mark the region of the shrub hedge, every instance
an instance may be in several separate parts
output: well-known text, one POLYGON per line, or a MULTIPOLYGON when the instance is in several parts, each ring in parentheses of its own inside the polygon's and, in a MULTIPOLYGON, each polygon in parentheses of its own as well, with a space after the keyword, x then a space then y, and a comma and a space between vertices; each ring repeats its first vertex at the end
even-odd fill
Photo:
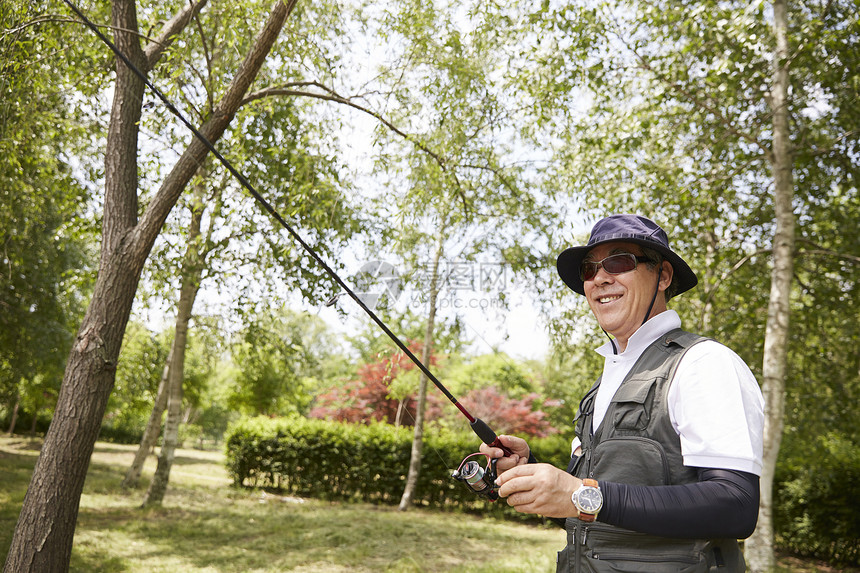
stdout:
MULTIPOLYGON (((399 502, 405 486, 411 452, 412 430, 379 423, 356 425, 301 417, 272 419, 260 417, 240 420, 228 429, 226 443, 227 468, 235 485, 277 489, 298 495, 326 499, 355 500, 394 504, 399 502)), ((521 517, 503 503, 491 503, 471 492, 465 485, 450 477, 465 456, 478 450, 479 440, 472 434, 429 429, 424 436, 423 462, 414 497, 415 504, 442 509, 475 510, 521 517)), ((543 461, 566 465, 569 454, 569 441, 559 438, 545 438, 529 442, 536 457, 543 461)))

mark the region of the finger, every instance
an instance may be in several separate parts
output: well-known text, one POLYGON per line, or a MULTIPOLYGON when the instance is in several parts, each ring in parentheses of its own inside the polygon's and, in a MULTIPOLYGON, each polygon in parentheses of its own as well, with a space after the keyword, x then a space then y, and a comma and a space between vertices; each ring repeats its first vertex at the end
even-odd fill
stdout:
POLYGON ((512 506, 517 512, 531 514, 540 514, 542 513, 537 505, 532 503, 523 504, 515 505, 511 504, 512 506))
MULTIPOLYGON (((538 467, 537 465, 524 463, 526 464, 519 464, 515 465, 498 476, 495 483, 499 486, 503 486, 507 483, 514 479, 533 475, 538 467)), ((497 466, 502 464, 502 461, 498 461, 497 466)))
POLYGON ((500 443, 521 457, 528 457, 528 453, 529 449, 527 443, 522 438, 502 434, 498 436, 499 443, 500 443))
POLYGON ((484 454, 490 456, 490 458, 501 458, 505 457, 505 452, 500 448, 492 447, 486 444, 481 443, 479 451, 484 454))
POLYGON ((527 505, 531 505, 535 503, 537 495, 533 490, 529 490, 525 491, 518 491, 506 497, 508 505, 518 509, 520 507, 527 505))
POLYGON ((499 486, 498 492, 500 496, 505 497, 521 492, 529 492, 535 489, 535 480, 529 475, 508 475, 514 472, 516 472, 522 468, 518 467, 511 470, 502 476, 501 482, 497 479, 499 486))
POLYGON ((497 464, 497 468, 500 472, 504 472, 509 470, 515 467, 523 465, 524 461, 520 456, 515 454, 512 456, 498 458, 497 464))

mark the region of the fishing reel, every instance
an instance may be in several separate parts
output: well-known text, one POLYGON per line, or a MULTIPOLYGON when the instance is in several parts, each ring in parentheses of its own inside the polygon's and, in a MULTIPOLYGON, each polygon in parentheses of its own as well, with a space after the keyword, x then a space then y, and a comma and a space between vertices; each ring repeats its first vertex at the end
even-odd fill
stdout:
POLYGON ((462 482, 470 489, 479 495, 485 496, 491 501, 495 501, 499 498, 495 481, 497 477, 496 465, 498 460, 495 458, 491 459, 486 454, 480 453, 474 453, 464 458, 457 470, 452 473, 452 478, 462 482), (488 462, 486 467, 482 467, 478 461, 471 459, 476 456, 483 456, 487 458, 488 462))

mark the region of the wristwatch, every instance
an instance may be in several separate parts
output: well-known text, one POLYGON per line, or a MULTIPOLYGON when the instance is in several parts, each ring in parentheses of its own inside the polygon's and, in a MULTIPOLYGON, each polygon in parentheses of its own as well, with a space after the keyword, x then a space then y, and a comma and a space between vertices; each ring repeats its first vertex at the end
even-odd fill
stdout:
POLYGON ((584 479, 581 486, 572 494, 571 499, 573 503, 579 512, 579 520, 586 522, 590 522, 594 521, 603 504, 603 497, 596 480, 592 479, 584 479))

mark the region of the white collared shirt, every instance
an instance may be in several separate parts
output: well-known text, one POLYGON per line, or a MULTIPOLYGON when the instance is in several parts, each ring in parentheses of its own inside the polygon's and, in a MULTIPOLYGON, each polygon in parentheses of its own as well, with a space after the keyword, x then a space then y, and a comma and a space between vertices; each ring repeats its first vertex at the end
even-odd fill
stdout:
MULTIPOLYGON (((709 339, 690 348, 681 359, 667 395, 671 424, 680 437, 684 466, 729 469, 761 475, 763 451, 764 402, 758 383, 749 368, 737 354, 727 347, 709 339)), ((609 341, 595 350, 604 357, 604 369, 594 406, 594 428, 599 427, 615 393, 630 370, 647 347, 660 336, 682 325, 676 311, 668 310, 650 319, 631 336, 624 351, 614 355, 612 345, 609 341)), ((575 437, 572 446, 574 451, 579 445, 579 440, 575 437)))

